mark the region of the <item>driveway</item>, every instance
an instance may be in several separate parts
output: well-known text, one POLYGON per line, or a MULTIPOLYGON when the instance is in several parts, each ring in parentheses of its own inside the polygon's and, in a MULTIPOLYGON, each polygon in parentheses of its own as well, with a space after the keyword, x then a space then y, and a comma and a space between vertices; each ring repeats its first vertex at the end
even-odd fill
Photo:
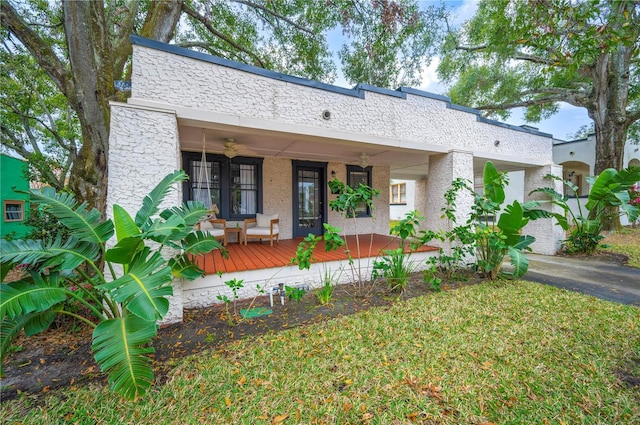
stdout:
POLYGON ((548 256, 536 254, 527 254, 530 263, 528 273, 523 277, 528 280, 546 284, 590 295, 602 299, 619 303, 640 306, 640 269, 594 259, 585 259, 555 256, 548 256))

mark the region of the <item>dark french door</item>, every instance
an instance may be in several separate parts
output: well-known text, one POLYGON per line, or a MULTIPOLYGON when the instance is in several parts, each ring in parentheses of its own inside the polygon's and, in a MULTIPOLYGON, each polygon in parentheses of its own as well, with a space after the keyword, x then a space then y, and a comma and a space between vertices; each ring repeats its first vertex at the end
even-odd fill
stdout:
POLYGON ((326 219, 326 177, 327 163, 303 161, 293 161, 293 237, 305 237, 310 233, 316 235, 322 235, 324 230, 323 225, 326 219))

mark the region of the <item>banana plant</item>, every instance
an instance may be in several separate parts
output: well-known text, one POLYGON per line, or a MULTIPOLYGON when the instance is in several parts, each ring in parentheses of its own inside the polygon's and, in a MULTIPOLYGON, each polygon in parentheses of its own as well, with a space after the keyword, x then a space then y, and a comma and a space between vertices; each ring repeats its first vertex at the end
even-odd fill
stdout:
MULTIPOLYGON (((525 214, 533 218, 554 218, 564 231, 570 231, 563 245, 568 252, 589 254, 595 251, 600 241, 604 238, 601 234, 606 213, 608 208, 617 207, 628 217, 630 222, 636 221, 640 212, 640 208, 631 201, 630 192, 640 180, 640 167, 630 167, 619 171, 611 168, 605 170, 599 175, 595 177, 588 177, 587 180, 592 186, 585 204, 578 202, 575 210, 570 207, 568 195, 559 193, 552 188, 548 187, 537 188, 529 193, 541 193, 547 195, 550 199, 543 201, 530 201, 524 204, 525 214), (560 213, 551 212, 538 208, 545 203, 550 203, 561 208, 564 212, 560 213)), ((560 182, 574 193, 578 193, 578 187, 569 181, 553 175, 547 175, 546 178, 560 182)))
POLYGON ((92 349, 96 362, 107 375, 113 389, 129 399, 136 399, 144 394, 153 383, 153 370, 149 354, 154 351, 150 344, 156 335, 158 321, 164 318, 169 308, 168 296, 173 294, 171 283, 174 278, 194 279, 205 274, 193 261, 193 256, 207 253, 215 249, 224 249, 214 237, 193 228, 209 211, 202 203, 191 202, 161 211, 160 205, 173 186, 187 179, 186 173, 181 170, 168 175, 143 199, 142 206, 134 218, 120 205, 113 205, 113 219, 103 219, 96 209, 88 211, 85 203, 78 205, 73 196, 47 188, 31 192, 32 200, 41 204, 67 228, 72 236, 65 240, 58 236, 51 241, 33 240, 0 240, 1 277, 3 281, 7 272, 16 267, 24 267, 27 273, 20 281, 0 284, 0 344, 2 360, 13 338, 23 329, 28 337, 46 330, 58 314, 71 316, 94 327, 92 349), (79 315, 77 305, 87 308, 90 315, 79 315))
POLYGON ((483 171, 483 193, 477 193, 470 182, 460 178, 453 181, 451 187, 445 195, 446 206, 443 210, 445 216, 455 223, 455 216, 457 193, 462 190, 470 192, 474 198, 474 202, 471 208, 471 213, 465 225, 457 226, 452 235, 447 237, 452 241, 455 237, 462 243, 472 243, 476 256, 476 269, 481 276, 494 279, 501 275, 518 278, 524 275, 528 269, 529 262, 523 251, 528 249, 535 240, 533 236, 522 234, 522 230, 531 218, 526 215, 521 204, 517 201, 505 206, 505 195, 504 188, 508 183, 506 173, 499 172, 491 161, 487 161, 483 171), (503 261, 508 255, 513 271, 507 272, 502 270, 503 261))

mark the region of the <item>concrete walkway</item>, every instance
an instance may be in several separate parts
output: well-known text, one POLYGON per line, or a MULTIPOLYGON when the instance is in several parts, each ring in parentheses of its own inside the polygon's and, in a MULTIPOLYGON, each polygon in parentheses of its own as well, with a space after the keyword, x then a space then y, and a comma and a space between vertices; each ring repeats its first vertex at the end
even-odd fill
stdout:
POLYGON ((583 259, 555 256, 547 256, 535 254, 527 254, 530 263, 528 272, 523 279, 542 283, 590 295, 602 299, 619 303, 640 306, 640 269, 592 259, 583 259))

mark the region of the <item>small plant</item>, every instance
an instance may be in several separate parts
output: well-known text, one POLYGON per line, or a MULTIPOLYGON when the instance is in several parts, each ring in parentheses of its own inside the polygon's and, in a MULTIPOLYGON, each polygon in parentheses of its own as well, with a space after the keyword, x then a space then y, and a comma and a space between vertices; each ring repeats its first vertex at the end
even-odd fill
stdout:
MULTIPOLYGON (((362 255, 360 237, 358 230, 358 210, 364 206, 370 211, 373 218, 374 204, 373 206, 374 198, 380 195, 380 191, 360 183, 357 188, 353 188, 345 183, 333 178, 328 184, 332 194, 337 195, 336 199, 329 201, 330 210, 343 214, 346 219, 352 219, 355 231, 356 251, 357 259, 361 259, 362 255)), ((349 264, 359 290, 365 289, 365 278, 360 261, 355 261, 351 254, 352 250, 347 246, 347 251, 349 255, 349 264)), ((369 251, 371 251, 372 238, 369 247, 369 251)))
POLYGON ((437 270, 435 264, 429 268, 424 270, 423 271, 423 282, 428 285, 430 289, 439 292, 441 289, 442 280, 437 274, 437 270))
POLYGON ((244 287, 243 282, 243 280, 239 280, 235 278, 234 279, 227 281, 224 282, 231 290, 233 294, 233 311, 234 315, 237 313, 236 308, 237 301, 239 297, 238 291, 242 288, 244 287))
POLYGON ((296 300, 294 301, 300 302, 302 298, 307 291, 305 289, 296 287, 286 286, 285 284, 285 293, 288 300, 296 300))
MULTIPOLYGON (((326 252, 335 250, 345 245, 345 241, 339 235, 340 229, 324 223, 325 234, 322 237, 310 234, 298 245, 295 257, 291 259, 292 264, 297 264, 300 270, 308 270, 313 260, 313 252, 320 241, 324 240, 326 252)), ((337 280, 339 276, 335 275, 342 272, 330 272, 323 262, 324 272, 322 279, 324 286, 315 292, 321 305, 328 305, 333 294, 333 282, 337 280)))
MULTIPOLYGON (((386 278, 390 289, 394 291, 404 291, 408 282, 410 276, 415 269, 416 264, 411 259, 411 253, 405 253, 405 249, 409 238, 415 238, 419 224, 423 218, 418 211, 411 211, 390 230, 390 234, 398 236, 401 241, 399 247, 393 250, 386 250, 384 255, 381 260, 374 261, 373 266, 372 277, 375 279, 382 277, 386 278)), ((415 249, 418 244, 416 239, 412 244, 411 248, 415 249)))
POLYGON ((325 268, 324 271, 323 280, 322 278, 323 286, 316 290, 316 294, 318 301, 321 305, 329 305, 333 296, 334 291, 337 280, 338 281, 342 271, 341 270, 337 271, 331 272, 325 268))

